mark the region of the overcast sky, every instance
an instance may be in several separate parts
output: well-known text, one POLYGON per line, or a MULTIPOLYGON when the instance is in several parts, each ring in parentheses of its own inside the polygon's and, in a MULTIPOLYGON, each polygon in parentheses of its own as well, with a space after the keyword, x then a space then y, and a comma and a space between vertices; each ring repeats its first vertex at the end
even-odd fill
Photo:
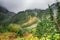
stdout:
POLYGON ((40 9, 44 9, 48 8, 48 4, 51 4, 57 2, 54 0, 0 0, 0 5, 1 5, 7 8, 9 11, 16 12, 22 11, 28 9, 33 9, 37 8, 40 9))

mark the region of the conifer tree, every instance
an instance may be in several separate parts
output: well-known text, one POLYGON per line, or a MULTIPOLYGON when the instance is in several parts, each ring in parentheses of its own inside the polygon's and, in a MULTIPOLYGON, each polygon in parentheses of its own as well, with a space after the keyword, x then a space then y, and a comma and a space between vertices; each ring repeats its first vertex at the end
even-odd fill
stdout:
POLYGON ((57 20, 59 31, 60 29, 60 5, 58 1, 56 5, 57 7, 57 11, 58 9, 57 14, 57 20))
POLYGON ((54 14, 52 9, 51 6, 48 5, 49 9, 50 17, 51 20, 53 20, 53 16, 54 14))

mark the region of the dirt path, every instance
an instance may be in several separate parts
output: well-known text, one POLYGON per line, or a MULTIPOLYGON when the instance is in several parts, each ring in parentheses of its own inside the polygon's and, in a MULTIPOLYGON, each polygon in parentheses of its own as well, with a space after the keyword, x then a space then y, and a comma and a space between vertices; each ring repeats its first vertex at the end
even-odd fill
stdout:
POLYGON ((37 23, 34 24, 26 28, 33 28, 37 27, 37 23))

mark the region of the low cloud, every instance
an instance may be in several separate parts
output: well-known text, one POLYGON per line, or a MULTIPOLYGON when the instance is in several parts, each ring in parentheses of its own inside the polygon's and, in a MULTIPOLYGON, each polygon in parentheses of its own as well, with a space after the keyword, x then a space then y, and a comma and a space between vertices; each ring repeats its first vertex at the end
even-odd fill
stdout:
POLYGON ((28 9, 32 9, 36 8, 40 9, 44 9, 48 8, 48 4, 50 4, 50 5, 55 2, 57 1, 54 0, 0 0, 0 5, 1 5, 7 8, 9 11, 16 12, 22 11, 28 9))

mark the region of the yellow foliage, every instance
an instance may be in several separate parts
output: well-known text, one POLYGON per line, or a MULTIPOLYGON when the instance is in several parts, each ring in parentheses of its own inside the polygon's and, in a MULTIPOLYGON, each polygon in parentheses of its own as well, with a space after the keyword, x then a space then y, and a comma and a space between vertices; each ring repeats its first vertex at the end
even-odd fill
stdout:
MULTIPOLYGON (((0 40, 51 40, 50 37, 50 35, 46 37, 42 37, 39 39, 40 38, 33 36, 31 33, 30 35, 26 37, 22 37, 22 38, 19 36, 15 37, 14 35, 16 34, 13 32, 7 32, 5 33, 0 33, 0 40)), ((59 36, 60 38, 59 34, 57 34, 53 37, 57 37, 59 39, 57 36, 59 36)), ((56 38, 55 40, 57 40, 56 38)))
POLYGON ((35 17, 30 17, 29 21, 23 24, 23 25, 27 25, 35 22, 36 20, 37 22, 37 18, 35 17))

